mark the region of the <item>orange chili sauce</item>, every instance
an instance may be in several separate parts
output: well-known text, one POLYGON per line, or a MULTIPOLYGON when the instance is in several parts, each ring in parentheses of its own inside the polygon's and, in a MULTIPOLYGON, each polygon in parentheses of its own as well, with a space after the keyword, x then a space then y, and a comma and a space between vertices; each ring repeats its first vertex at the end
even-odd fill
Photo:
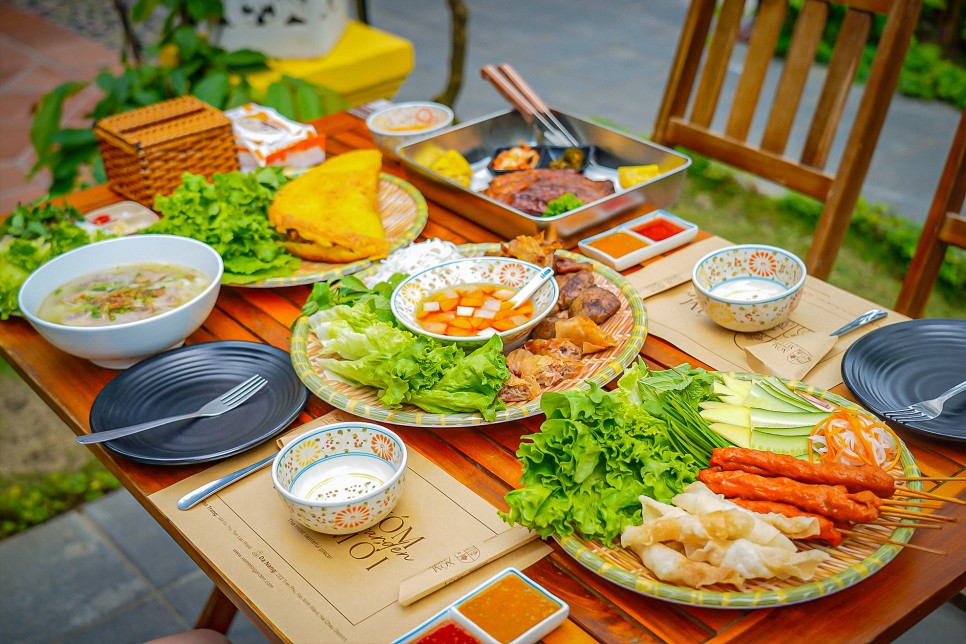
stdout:
POLYGON ((638 226, 632 228, 632 230, 655 241, 660 241, 668 238, 683 231, 685 229, 672 222, 660 217, 655 218, 638 226))
POLYGON ((618 231, 590 242, 587 244, 602 251, 615 258, 623 256, 650 245, 647 242, 625 232, 618 231))
POLYGON ((532 300, 528 300, 513 310, 509 301, 516 293, 516 289, 495 284, 471 284, 449 287, 430 294, 420 304, 416 313, 417 322, 427 331, 454 337, 469 337, 478 335, 482 330, 493 329, 499 332, 509 330, 526 323, 533 317, 534 307, 532 300))
POLYGON ((514 574, 507 574, 474 596, 457 606, 457 610, 475 624, 501 642, 508 643, 556 612, 561 606, 514 574))

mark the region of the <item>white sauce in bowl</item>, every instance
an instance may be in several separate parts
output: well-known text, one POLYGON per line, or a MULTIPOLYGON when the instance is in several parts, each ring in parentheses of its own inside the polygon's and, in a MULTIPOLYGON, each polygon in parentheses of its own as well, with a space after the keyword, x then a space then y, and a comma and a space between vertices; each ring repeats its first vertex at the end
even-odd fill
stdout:
POLYGON ((741 277, 722 282, 709 289, 715 296, 732 300, 749 301, 756 302, 776 297, 787 291, 788 287, 781 283, 766 279, 753 277, 741 277))

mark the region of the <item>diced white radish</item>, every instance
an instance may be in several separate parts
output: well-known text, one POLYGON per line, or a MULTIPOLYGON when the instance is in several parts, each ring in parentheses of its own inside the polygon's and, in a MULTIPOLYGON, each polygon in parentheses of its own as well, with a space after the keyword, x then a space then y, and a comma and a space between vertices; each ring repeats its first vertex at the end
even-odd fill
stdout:
POLYGON ((481 308, 476 311, 475 317, 482 319, 492 319, 496 317, 497 310, 493 310, 485 308, 481 308))
POLYGON ((487 328, 479 331, 478 336, 485 337, 489 337, 496 334, 498 332, 492 328, 487 328))
POLYGON ((515 326, 519 326, 525 324, 530 319, 526 316, 520 315, 509 317, 509 321, 515 326))
POLYGON ((472 317, 474 314, 474 307, 458 306, 456 310, 456 315, 459 317, 472 317))
POLYGON ((423 310, 427 312, 435 312, 440 310, 440 303, 436 301, 428 301, 423 303, 423 310))
POLYGON ((447 298, 448 299, 454 299, 459 297, 459 294, 453 289, 448 289, 443 292, 443 296, 447 298))
POLYGON ((515 291, 508 289, 499 289, 493 293, 493 296, 501 300, 506 300, 511 298, 515 295, 515 291))
POLYGON ((422 325, 425 330, 431 333, 441 334, 445 334, 447 330, 447 325, 443 323, 435 322, 427 322, 422 325))
POLYGON ((501 307, 501 300, 498 299, 490 298, 483 303, 482 308, 487 310, 494 311, 499 311, 501 307))

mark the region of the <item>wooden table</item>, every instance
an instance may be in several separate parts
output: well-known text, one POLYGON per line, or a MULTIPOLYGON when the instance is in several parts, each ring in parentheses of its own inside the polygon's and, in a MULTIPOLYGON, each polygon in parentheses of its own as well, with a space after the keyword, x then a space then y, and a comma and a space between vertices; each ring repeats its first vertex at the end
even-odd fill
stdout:
MULTIPOLYGON (((646 597, 609 582, 583 567, 550 540, 555 551, 525 572, 571 605, 570 620, 546 639, 550 641, 773 641, 779 640, 845 641, 891 640, 965 587, 966 575, 966 506, 947 504, 942 511, 960 520, 939 530, 917 530, 912 543, 948 551, 946 558, 906 548, 874 576, 835 594, 803 604, 759 610, 723 610, 681 606, 646 597)), ((408 443, 496 507, 505 508, 504 494, 518 484, 521 468, 515 456, 522 435, 538 430, 542 417, 462 431, 430 428, 394 427, 408 443)), ((4 357, 76 434, 89 433, 88 415, 97 394, 117 373, 64 353, 48 344, 22 318, 0 323, 0 344, 4 357)), ((246 340, 266 343, 287 351, 291 326, 311 290, 308 285, 275 289, 222 288, 216 307, 201 329, 188 338, 190 343, 220 340, 246 340)), ((270 638, 285 639, 205 561, 146 497, 204 469, 206 465, 163 467, 134 463, 94 444, 89 448, 203 569, 224 595, 216 595, 203 616, 206 624, 225 624, 235 610, 224 599, 225 595, 270 638)), ((966 467, 966 445, 927 440, 909 432, 902 434, 925 476, 962 476, 966 467)), ((423 238, 437 237, 458 243, 500 241, 494 234, 431 202, 423 238)), ((317 128, 327 136, 330 155, 373 145, 362 120, 345 112, 318 121, 317 128)), ((649 366, 661 369, 684 362, 702 364, 663 340, 649 335, 641 353, 649 366)), ((68 200, 83 211, 121 199, 104 186, 74 194, 68 200)), ((312 395, 297 424, 328 413, 332 408, 312 395)), ((946 483, 925 488, 946 495, 965 497, 962 483, 946 483)), ((387 163, 385 171, 405 177, 402 166, 387 163)), ((842 384, 834 392, 849 396, 842 384)))

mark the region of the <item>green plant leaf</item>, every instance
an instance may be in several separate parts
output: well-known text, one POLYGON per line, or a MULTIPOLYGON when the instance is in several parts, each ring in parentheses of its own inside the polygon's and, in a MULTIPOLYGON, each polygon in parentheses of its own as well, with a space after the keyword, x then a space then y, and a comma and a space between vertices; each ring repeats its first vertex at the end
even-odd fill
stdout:
POLYGON ((230 68, 266 66, 267 58, 264 53, 249 49, 242 49, 230 52, 223 52, 216 55, 214 60, 230 68))
POLYGON ((30 139, 39 159, 48 153, 54 136, 60 128, 63 106, 66 99, 75 94, 85 87, 88 83, 72 82, 66 82, 43 96, 40 100, 39 105, 30 130, 30 139))
POLYGON ((95 135, 91 129, 78 129, 70 128, 61 130, 54 135, 51 140, 63 147, 70 147, 84 145, 96 144, 97 140, 95 135))
POLYGON ((298 120, 305 122, 319 118, 324 115, 324 109, 322 99, 317 89, 313 86, 306 83, 301 83, 295 86, 295 94, 298 116, 298 120))
POLYGON ((190 59, 194 57, 198 51, 199 47, 199 39, 198 35, 192 26, 184 25, 177 28, 172 35, 172 40, 178 47, 180 57, 184 60, 190 59))
POLYGON ((133 22, 138 23, 146 21, 159 5, 160 0, 139 0, 131 7, 130 12, 131 18, 133 22))
POLYGON ((289 118, 295 119, 295 109, 293 100, 287 84, 281 81, 277 81, 270 84, 267 88, 264 100, 265 105, 273 108, 283 115, 289 118))
POLYGON ((168 76, 168 78, 172 94, 176 96, 182 96, 188 94, 189 88, 189 82, 187 76, 182 68, 177 68, 172 70, 168 76))
POLYGON ((215 107, 220 108, 224 105, 227 97, 230 85, 230 79, 228 74, 222 70, 212 70, 205 75, 192 89, 193 95, 215 107))

